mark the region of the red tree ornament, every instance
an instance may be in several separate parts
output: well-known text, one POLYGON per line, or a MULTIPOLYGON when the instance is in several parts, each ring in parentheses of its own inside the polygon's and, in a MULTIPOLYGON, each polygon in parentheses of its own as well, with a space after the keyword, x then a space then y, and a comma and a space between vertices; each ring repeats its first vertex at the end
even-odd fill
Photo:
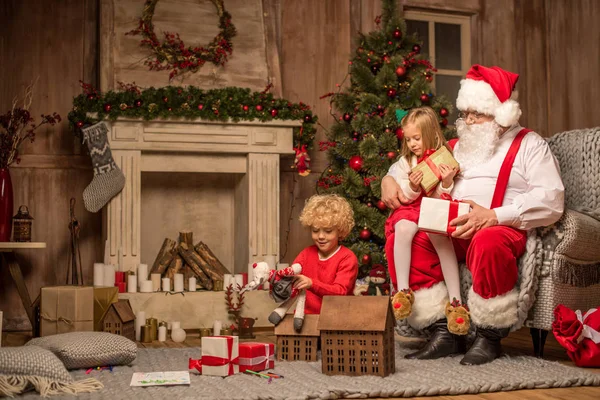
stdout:
POLYGON ((387 96, 390 98, 394 98, 396 96, 397 92, 394 88, 391 88, 387 90, 387 96))
POLYGON ((352 119, 352 115, 348 113, 345 113, 343 116, 343 120, 346 122, 350 122, 352 119))
POLYGON ((400 39, 402 37, 402 33, 400 29, 395 29, 393 33, 393 37, 396 39, 400 39))
POLYGON ((203 104, 198 104, 197 108, 199 109, 197 110, 203 110, 203 106, 204 108, 203 104))
POLYGON ((444 117, 440 123, 443 127, 446 127, 448 124, 448 120, 445 118, 444 117))
POLYGON ((387 210, 387 206, 385 204, 382 200, 379 200, 376 205, 378 209, 382 211, 386 211, 387 210))
POLYGON ((364 256, 363 254, 362 261, 361 259, 363 265, 367 265, 371 263, 371 256, 369 254, 365 254, 364 256))
POLYGON ((350 168, 358 172, 362 167, 363 165, 363 158, 357 155, 355 156, 353 156, 350 158, 348 163, 350 168))
POLYGON ((109 113, 111 111, 112 105, 108 103, 105 103, 103 106, 104 111, 107 113, 109 113))
POLYGON ((274 108, 270 110, 270 113, 273 118, 275 118, 278 114, 278 110, 274 108))
POLYGON ((398 77, 404 77, 406 73, 406 68, 402 67, 404 66, 400 66, 396 68, 395 72, 398 77))
POLYGON ((442 117, 446 117, 450 114, 449 113, 448 109, 445 108, 441 108, 440 110, 440 114, 442 117))
POLYGON ((426 94, 422 94, 420 97, 420 101, 423 103, 428 103, 429 101, 429 96, 426 94))
POLYGON ((392 151, 389 151, 387 154, 387 158, 390 159, 390 160, 395 158, 396 156, 396 152, 392 151))
POLYGON ((418 53, 416 54, 420 53, 421 49, 421 46, 417 44, 416 43, 413 47, 413 52, 418 53))
POLYGON ((306 114, 304 117, 304 122, 309 123, 313 122, 311 121, 313 120, 311 115, 310 114, 306 114))
POLYGON ((258 112, 259 110, 259 112, 263 110, 263 106, 261 104, 257 104, 259 105, 255 105, 257 106, 255 107, 258 112))
POLYGON ((136 99, 134 103, 135 107, 139 107, 138 108, 142 106, 143 103, 141 99, 136 99))
POLYGON ((397 137, 399 140, 403 140, 404 134, 403 129, 401 127, 397 127, 395 131, 395 133, 397 137))
POLYGON ((371 236, 371 232, 366 228, 364 228, 360 233, 359 235, 360 239, 365 240, 369 240, 371 236))
POLYGON ((247 105, 243 105, 243 111, 247 112, 249 110, 249 106, 247 105))
POLYGON ((165 96, 162 98, 163 102, 166 102, 164 103, 168 102, 169 98, 168 100, 168 97, 165 96))
POLYGON ((77 121, 76 124, 77 128, 82 128, 84 124, 84 122, 82 121, 77 121))

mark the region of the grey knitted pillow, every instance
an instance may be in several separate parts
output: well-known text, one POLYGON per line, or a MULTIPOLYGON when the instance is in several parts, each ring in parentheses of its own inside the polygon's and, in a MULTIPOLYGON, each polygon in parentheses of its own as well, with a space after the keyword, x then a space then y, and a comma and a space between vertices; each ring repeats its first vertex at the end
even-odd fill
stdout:
POLYGON ((134 361, 137 355, 137 346, 134 342, 122 336, 104 332, 71 332, 62 334, 52 335, 33 339, 25 345, 40 346, 53 352, 64 364, 67 369, 88 368, 103 366, 125 365, 134 361))
POLYGON ((74 394, 99 390, 104 386, 95 379, 87 379, 75 382, 69 374, 62 362, 50 351, 37 346, 25 346, 23 347, 10 347, 0 348, 0 397, 8 396, 12 397, 28 390, 32 387, 43 396, 53 395, 65 393, 74 394))

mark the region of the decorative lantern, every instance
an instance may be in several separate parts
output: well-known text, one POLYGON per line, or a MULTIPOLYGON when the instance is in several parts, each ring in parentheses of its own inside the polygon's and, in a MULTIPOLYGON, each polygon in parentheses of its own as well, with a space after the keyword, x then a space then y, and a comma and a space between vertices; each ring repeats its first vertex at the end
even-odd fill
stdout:
POLYGON ((14 229, 13 234, 13 240, 16 242, 31 242, 32 222, 34 218, 29 214, 28 206, 22 205, 18 208, 18 212, 13 218, 13 225, 14 229))

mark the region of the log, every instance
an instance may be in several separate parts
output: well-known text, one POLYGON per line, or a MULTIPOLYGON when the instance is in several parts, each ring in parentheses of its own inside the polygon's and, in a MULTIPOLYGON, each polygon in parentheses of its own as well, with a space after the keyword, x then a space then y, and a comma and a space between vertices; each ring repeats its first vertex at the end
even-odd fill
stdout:
MULTIPOLYGON (((173 251, 177 243, 169 238, 165 238, 165 239, 156 257, 150 272, 148 276, 153 273, 163 274, 169 265, 174 255, 173 251)), ((148 280, 148 277, 143 278, 148 280)))
POLYGON ((214 281, 217 280, 224 281, 224 275, 218 271, 214 268, 201 257, 193 248, 189 248, 186 244, 180 244, 180 247, 185 247, 186 254, 199 266, 210 279, 214 281))
POLYGON ((185 243, 189 246, 187 247, 192 247, 193 245, 193 232, 188 230, 184 230, 179 232, 179 243, 185 243))
POLYGON ((197 253, 208 263, 217 271, 222 275, 231 273, 218 259, 206 244, 200 241, 194 248, 197 253))
POLYGON ((174 275, 182 272, 181 269, 183 268, 184 262, 182 258, 179 254, 175 254, 171 261, 165 274, 165 277, 169 278, 173 283, 174 281, 174 275))
POLYGON ((200 256, 194 257, 195 252, 190 250, 185 243, 180 243, 177 248, 177 251, 193 271, 196 275, 203 287, 208 290, 212 290, 213 284, 209 274, 208 275, 198 263, 197 260, 200 256))

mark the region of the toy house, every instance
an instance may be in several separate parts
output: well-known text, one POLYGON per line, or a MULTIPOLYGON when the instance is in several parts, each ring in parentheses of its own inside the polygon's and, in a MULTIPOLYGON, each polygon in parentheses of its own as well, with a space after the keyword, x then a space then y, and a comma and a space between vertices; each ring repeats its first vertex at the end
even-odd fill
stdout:
POLYGON ((111 305, 106 314, 102 323, 103 331, 123 336, 135 342, 135 315, 132 310, 129 300, 125 299, 122 299, 117 302, 112 304, 111 305))
POLYGON ((276 336, 276 354, 277 360, 284 361, 317 361, 317 355, 319 336, 318 324, 320 315, 310 314, 305 315, 305 317, 302 329, 299 333, 294 330, 293 324, 294 314, 287 314, 275 328, 274 332, 276 336))
POLYGON ((354 376, 367 375, 386 376, 395 372, 395 358, 394 325, 395 321, 388 296, 324 296, 318 327, 321 335, 322 367, 322 373, 326 375, 345 375, 354 376))

